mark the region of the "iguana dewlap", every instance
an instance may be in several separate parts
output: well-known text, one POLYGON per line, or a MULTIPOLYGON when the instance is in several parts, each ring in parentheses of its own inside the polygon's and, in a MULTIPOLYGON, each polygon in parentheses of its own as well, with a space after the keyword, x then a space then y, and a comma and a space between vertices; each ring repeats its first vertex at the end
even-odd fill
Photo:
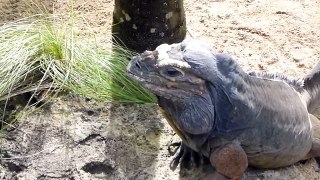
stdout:
POLYGON ((170 124, 183 140, 188 147, 210 158, 210 163, 218 170, 216 174, 208 176, 208 178, 225 178, 238 179, 242 177, 248 165, 263 168, 274 168, 287 166, 304 159, 320 156, 320 149, 317 132, 312 129, 320 124, 318 119, 310 114, 319 106, 319 86, 316 84, 320 70, 319 64, 305 79, 292 80, 283 76, 258 73, 246 74, 232 57, 226 54, 216 53, 205 43, 195 40, 186 40, 180 43, 171 45, 165 44, 161 45, 154 51, 147 51, 132 59, 127 69, 130 76, 159 97, 159 104, 168 116, 173 120, 170 124))

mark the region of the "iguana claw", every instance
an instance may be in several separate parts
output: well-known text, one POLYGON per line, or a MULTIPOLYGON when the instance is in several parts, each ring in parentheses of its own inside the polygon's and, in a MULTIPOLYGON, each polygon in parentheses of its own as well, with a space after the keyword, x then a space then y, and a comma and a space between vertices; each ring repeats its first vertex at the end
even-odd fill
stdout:
POLYGON ((209 164, 209 160, 201 154, 200 153, 193 150, 186 145, 182 142, 177 142, 170 144, 168 147, 169 154, 172 155, 176 154, 173 160, 171 161, 170 166, 171 169, 174 170, 176 169, 179 163, 182 168, 190 169, 192 167, 197 167, 197 168, 201 165, 205 164, 207 161, 209 164), (176 148, 173 150, 172 151, 171 147, 175 146, 176 148))

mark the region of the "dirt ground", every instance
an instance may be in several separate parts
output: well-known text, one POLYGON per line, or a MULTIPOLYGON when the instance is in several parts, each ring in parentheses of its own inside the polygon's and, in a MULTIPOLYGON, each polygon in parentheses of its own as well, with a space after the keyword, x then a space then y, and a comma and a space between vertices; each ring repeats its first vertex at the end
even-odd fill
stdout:
MULTIPOLYGON (((74 180, 101 179, 120 180, 143 179, 169 180, 176 179, 200 179, 206 172, 211 171, 210 167, 205 167, 188 171, 179 169, 171 170, 169 166, 173 157, 168 154, 167 145, 170 141, 178 139, 159 113, 155 105, 139 105, 100 103, 70 95, 58 99, 49 106, 24 118, 15 125, 17 127, 1 133, 1 144, 0 179, 10 180, 15 179, 67 179, 74 180)), ((290 75, 299 76, 310 70, 320 58, 320 1, 316 0, 209 0, 205 1, 195 0, 185 0, 185 7, 187 19, 188 37, 192 37, 205 40, 219 51, 227 52, 233 54, 246 71, 253 70, 263 70, 271 72, 278 72, 290 75)), ((97 43, 102 46, 109 46, 113 4, 113 0, 77 0, 74 5, 77 21, 77 30, 80 37, 87 38, 93 34, 97 43)), ((303 164, 298 163, 290 167, 274 170, 250 169, 246 174, 245 179, 304 179, 308 180, 320 179, 320 174, 315 171, 317 167, 313 159, 303 164)), ((38 12, 33 9, 28 0, 0 0, 0 23, 6 23, 38 12)), ((43 3, 53 13, 59 15, 69 13, 69 0, 34 0, 43 3)))

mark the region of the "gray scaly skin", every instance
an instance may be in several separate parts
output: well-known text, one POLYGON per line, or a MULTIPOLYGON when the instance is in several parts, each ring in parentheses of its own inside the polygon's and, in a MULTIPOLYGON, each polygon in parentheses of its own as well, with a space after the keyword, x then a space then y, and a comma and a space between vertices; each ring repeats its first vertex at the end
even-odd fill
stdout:
POLYGON ((193 150, 209 158, 211 163, 215 168, 217 172, 206 177, 208 179, 240 179, 248 165, 263 168, 274 168, 287 166, 299 161, 314 157, 320 156, 320 133, 313 128, 319 126, 319 120, 311 114, 319 105, 319 85, 313 82, 318 82, 320 69, 319 65, 304 79, 292 79, 279 75, 264 73, 245 73, 233 58, 227 54, 215 53, 206 43, 195 40, 185 40, 180 43, 171 45, 165 44, 158 46, 155 51, 147 51, 133 58, 128 66, 127 70, 130 77, 138 82, 158 96, 158 102, 164 113, 170 125, 181 138, 184 144, 193 150))

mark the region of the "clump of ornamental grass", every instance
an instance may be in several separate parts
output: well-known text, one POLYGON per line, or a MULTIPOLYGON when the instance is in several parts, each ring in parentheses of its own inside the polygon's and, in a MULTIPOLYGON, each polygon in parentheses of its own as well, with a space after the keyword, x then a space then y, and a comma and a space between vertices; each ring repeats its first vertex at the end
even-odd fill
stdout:
POLYGON ((132 57, 134 53, 119 47, 115 47, 116 51, 101 49, 97 47, 93 48, 86 46, 72 46, 72 54, 68 54, 68 61, 63 60, 53 62, 50 67, 50 74, 54 81, 58 83, 70 91, 79 94, 83 96, 92 98, 99 101, 123 102, 130 103, 155 103, 155 98, 149 92, 130 79, 129 78, 126 73, 126 67, 128 63, 128 59, 132 57))
MULTIPOLYGON (((42 89, 50 83, 48 77, 42 71, 40 67, 40 60, 38 57, 42 44, 39 38, 41 34, 35 27, 38 26, 40 21, 31 21, 28 19, 24 19, 17 22, 5 24, 0 27, 0 104, 0 111, 1 119, 7 119, 8 115, 15 114, 19 110, 32 104, 31 99, 40 89, 42 89), (26 99, 24 95, 33 92, 34 95, 27 95, 30 97, 26 99)), ((4 125, 5 121, 2 121, 2 125, 0 127, 4 125)))
POLYGON ((51 97, 62 91, 79 94, 85 97, 93 98, 98 101, 111 102, 144 103, 155 103, 155 97, 149 92, 130 79, 126 74, 126 67, 130 59, 135 53, 116 45, 112 48, 106 49, 100 48, 96 45, 80 41, 81 37, 74 36, 74 23, 60 25, 54 24, 52 18, 38 15, 0 26, 0 114, 4 120, 8 111, 16 111, 16 103, 21 104, 23 109, 33 107, 43 100, 51 97), (28 98, 25 98, 26 93, 28 98))

